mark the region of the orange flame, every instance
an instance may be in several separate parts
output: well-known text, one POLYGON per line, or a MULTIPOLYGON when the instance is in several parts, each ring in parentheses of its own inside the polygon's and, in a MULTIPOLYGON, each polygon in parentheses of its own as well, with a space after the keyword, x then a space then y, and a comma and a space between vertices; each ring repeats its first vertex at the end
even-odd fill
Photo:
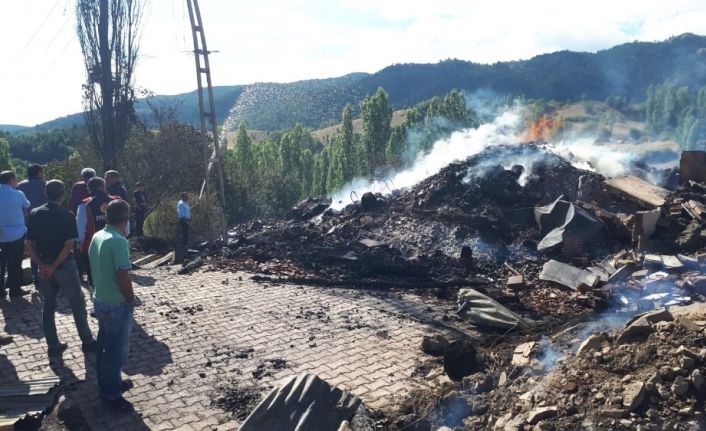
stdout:
POLYGON ((542 116, 534 123, 529 126, 524 138, 527 141, 546 141, 554 137, 561 128, 563 124, 562 119, 552 117, 542 116))

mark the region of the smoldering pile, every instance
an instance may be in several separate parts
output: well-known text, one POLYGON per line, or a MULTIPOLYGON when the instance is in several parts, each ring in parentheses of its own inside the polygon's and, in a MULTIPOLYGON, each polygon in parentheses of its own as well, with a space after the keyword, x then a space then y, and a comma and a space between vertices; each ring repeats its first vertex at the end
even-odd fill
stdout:
MULTIPOLYGON (((551 315, 575 314, 598 307, 605 299, 588 293, 568 291, 539 278, 542 266, 552 255, 562 254, 570 262, 589 262, 626 247, 630 241, 629 235, 597 236, 577 247, 576 241, 566 240, 568 245, 539 253, 538 246, 544 235, 535 218, 535 207, 551 204, 560 197, 568 202, 601 200, 603 177, 597 173, 576 168, 541 144, 529 144, 491 146, 465 160, 454 163, 409 189, 397 190, 386 195, 366 193, 358 199, 352 194, 350 204, 340 211, 330 209, 331 200, 324 198, 309 199, 291 210, 286 220, 275 222, 255 222, 234 227, 230 232, 229 246, 207 261, 211 269, 257 272, 256 279, 316 285, 382 288, 445 288, 472 287, 530 318, 551 315), (535 289, 507 289, 507 276, 521 274, 524 284, 533 282, 535 289)), ((592 209, 586 204, 588 211, 606 218, 599 208, 592 209)))

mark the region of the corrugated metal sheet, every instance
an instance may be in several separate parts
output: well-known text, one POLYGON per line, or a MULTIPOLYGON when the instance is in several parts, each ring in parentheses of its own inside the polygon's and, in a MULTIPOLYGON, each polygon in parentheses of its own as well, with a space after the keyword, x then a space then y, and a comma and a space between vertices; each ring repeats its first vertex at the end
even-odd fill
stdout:
POLYGON ((47 412, 55 403, 58 393, 58 386, 61 381, 57 378, 50 378, 24 382, 20 382, 0 383, 0 431, 13 430, 15 423, 29 416, 39 416, 47 412))
POLYGON ((360 399, 346 391, 333 387, 316 376, 307 373, 291 378, 277 388, 273 389, 248 417, 240 427, 240 431, 262 431, 266 430, 289 431, 336 431, 340 429, 343 422, 352 420, 361 403, 360 399))

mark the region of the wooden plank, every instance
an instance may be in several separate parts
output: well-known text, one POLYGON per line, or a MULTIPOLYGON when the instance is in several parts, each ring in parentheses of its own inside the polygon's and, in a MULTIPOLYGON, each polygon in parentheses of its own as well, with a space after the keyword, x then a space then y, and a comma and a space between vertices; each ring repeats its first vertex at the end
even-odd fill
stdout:
POLYGON ((170 252, 164 256, 144 266, 143 267, 143 268, 148 269, 152 269, 166 264, 174 258, 174 252, 170 252))
POLYGON ((157 254, 152 254, 145 256, 143 258, 136 260, 138 261, 133 262, 135 265, 142 266, 150 263, 160 258, 161 256, 157 254))
POLYGON ((609 179, 604 182, 604 186, 610 191, 626 199, 634 202, 646 208, 657 208, 663 206, 667 197, 670 193, 668 190, 654 185, 640 178, 633 176, 625 176, 609 179))
POLYGON ((693 200, 689 200, 688 202, 682 204, 683 209, 694 219, 700 222, 703 222, 706 215, 706 207, 698 201, 693 200))

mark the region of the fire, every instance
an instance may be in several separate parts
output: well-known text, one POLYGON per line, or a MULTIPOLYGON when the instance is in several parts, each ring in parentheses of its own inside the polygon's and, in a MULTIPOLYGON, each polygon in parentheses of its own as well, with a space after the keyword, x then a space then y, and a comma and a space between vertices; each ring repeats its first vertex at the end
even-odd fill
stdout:
POLYGON ((534 123, 529 126, 524 138, 524 140, 532 142, 537 141, 547 141, 554 137, 561 128, 563 124, 562 120, 559 118, 550 117, 546 116, 542 116, 534 123))

